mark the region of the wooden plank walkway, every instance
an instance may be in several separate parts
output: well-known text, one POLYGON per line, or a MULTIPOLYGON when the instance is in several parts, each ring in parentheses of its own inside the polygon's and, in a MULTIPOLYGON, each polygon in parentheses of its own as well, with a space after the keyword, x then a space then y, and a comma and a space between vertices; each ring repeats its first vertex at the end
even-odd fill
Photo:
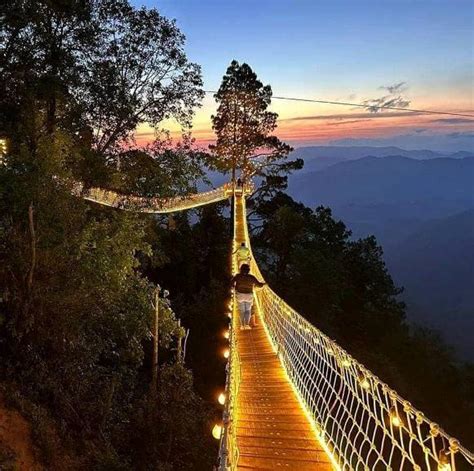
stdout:
MULTIPOLYGON (((329 459, 317 440, 313 430, 292 388, 277 356, 273 350, 264 328, 260 324, 251 330, 237 331, 237 346, 240 358, 241 370, 241 378, 235 415, 237 435, 237 446, 239 451, 238 470, 273 470, 282 469, 300 471, 329 471, 333 469, 329 459)), ((244 230, 245 218, 241 197, 236 197, 236 236, 238 245, 245 240, 244 230)))

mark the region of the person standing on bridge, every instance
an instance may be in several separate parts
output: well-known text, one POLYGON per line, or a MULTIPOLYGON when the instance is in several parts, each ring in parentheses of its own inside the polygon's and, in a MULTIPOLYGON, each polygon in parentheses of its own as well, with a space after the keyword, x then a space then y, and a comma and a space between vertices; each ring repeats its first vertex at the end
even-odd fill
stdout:
POLYGON ((266 284, 257 280, 254 276, 250 274, 250 268, 248 264, 243 264, 240 268, 240 272, 232 277, 232 285, 235 286, 236 296, 236 302, 237 300, 240 316, 241 330, 247 329, 251 329, 250 324, 249 326, 251 316, 253 301, 253 289, 262 287, 266 284))
POLYGON ((244 263, 248 264, 250 261, 251 256, 249 248, 245 246, 247 245, 243 241, 240 246, 234 253, 236 253, 237 257, 238 267, 240 268, 242 265, 244 263))

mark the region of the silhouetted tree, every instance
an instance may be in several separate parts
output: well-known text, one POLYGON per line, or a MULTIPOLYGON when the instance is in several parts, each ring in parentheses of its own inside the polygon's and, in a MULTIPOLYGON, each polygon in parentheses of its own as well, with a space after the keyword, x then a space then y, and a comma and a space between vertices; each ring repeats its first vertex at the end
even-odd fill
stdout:
POLYGON ((87 126, 94 131, 94 142, 97 150, 107 153, 117 150, 116 146, 125 141, 130 141, 138 124, 146 123, 156 129, 164 119, 173 118, 186 127, 190 126, 192 116, 203 95, 200 68, 197 64, 189 62, 184 51, 184 35, 177 27, 175 22, 164 17, 155 9, 134 8, 125 0, 108 0, 99 3, 100 7, 95 13, 99 28, 98 37, 91 52, 93 57, 84 59, 86 74, 83 101, 87 126))
POLYGON ((0 57, 0 70, 2 77, 0 100, 0 130, 10 137, 12 147, 26 141, 33 152, 39 139, 44 133, 52 134, 56 129, 70 133, 71 138, 112 161, 116 160, 124 143, 131 144, 137 124, 146 123, 156 129, 164 118, 174 118, 185 126, 189 125, 194 109, 202 97, 200 67, 187 60, 183 49, 184 37, 173 21, 161 16, 156 9, 134 8, 126 0, 84 1, 53 1, 13 0, 1 16, 0 57))
POLYGON ((272 134, 277 126, 277 114, 268 110, 271 101, 272 91, 269 85, 264 85, 258 79, 256 74, 246 63, 240 64, 234 60, 228 68, 218 91, 215 95, 218 106, 216 115, 212 116, 213 128, 216 134, 216 143, 210 147, 214 157, 213 162, 217 169, 225 172, 231 171, 233 181, 235 180, 236 170, 240 170, 243 177, 248 178, 255 175, 263 176, 279 174, 281 170, 287 172, 301 164, 284 162, 291 150, 290 145, 284 143, 276 136, 272 134))

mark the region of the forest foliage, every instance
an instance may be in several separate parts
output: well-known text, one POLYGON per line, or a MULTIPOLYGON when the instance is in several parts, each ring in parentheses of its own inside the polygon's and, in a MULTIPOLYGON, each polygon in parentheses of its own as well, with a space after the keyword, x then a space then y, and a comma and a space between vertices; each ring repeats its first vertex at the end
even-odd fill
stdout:
POLYGON ((175 24, 152 9, 136 9, 123 0, 71 1, 14 1, 1 13, 1 83, 0 132, 8 144, 0 164, 0 350, 2 358, 0 377, 5 396, 31 420, 42 464, 57 469, 209 469, 216 453, 209 434, 211 410, 195 392, 192 375, 176 356, 177 344, 184 336, 176 315, 163 301, 160 311, 159 334, 161 363, 157 396, 150 395, 151 356, 154 284, 144 274, 143 265, 158 266, 165 257, 163 247, 150 245, 147 237, 161 222, 156 219, 93 206, 72 195, 75 180, 149 196, 169 196, 191 191, 202 174, 200 159, 192 150, 186 129, 202 95, 199 66, 188 61, 184 52, 184 37, 175 24), (147 123, 158 131, 164 118, 174 118, 183 125, 184 137, 178 148, 162 137, 143 149, 134 143, 137 123, 147 123))

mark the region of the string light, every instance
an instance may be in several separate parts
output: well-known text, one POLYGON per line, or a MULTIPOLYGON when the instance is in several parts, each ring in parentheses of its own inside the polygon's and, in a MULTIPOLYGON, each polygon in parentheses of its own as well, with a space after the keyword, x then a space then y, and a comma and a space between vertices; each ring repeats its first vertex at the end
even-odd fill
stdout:
POLYGON ((223 392, 219 394, 218 398, 218 402, 220 405, 224 405, 226 401, 226 394, 223 392))
POLYGON ((221 438, 222 430, 222 425, 218 424, 215 424, 212 430, 212 437, 218 440, 221 438))
POLYGON ((114 191, 96 187, 88 189, 84 192, 83 183, 77 182, 76 187, 72 192, 74 195, 83 197, 85 199, 102 205, 119 208, 123 210, 136 212, 162 214, 189 209, 224 200, 229 197, 225 184, 213 190, 184 196, 178 196, 165 198, 155 197, 144 197, 120 194, 114 191))
MULTIPOLYGON (((362 390, 368 390, 365 394, 350 388, 359 401, 365 400, 359 396, 365 396, 375 403, 367 406, 372 408, 376 406, 386 413, 387 407, 378 396, 380 381, 354 360, 347 357, 345 352, 316 328, 307 324, 296 311, 292 309, 267 286, 255 297, 258 310, 260 302, 266 306, 262 310, 262 324, 275 350, 278 343, 279 354, 283 355, 288 347, 278 334, 286 328, 304 341, 315 356, 322 358, 325 352, 329 355, 335 355, 336 363, 345 367, 353 366, 350 371, 331 369, 337 376, 339 382, 358 381, 362 390), (271 304, 270 309, 265 305, 271 304)), ((124 209, 145 212, 169 212, 180 209, 186 209, 229 197, 229 186, 211 192, 174 199, 128 197, 106 190, 92 189, 86 198, 99 203, 124 209), (146 210, 141 207, 145 201, 149 209, 152 204, 151 210, 146 210)), ((437 456, 438 471, 454 471, 454 454, 460 449, 463 457, 467 456, 464 449, 460 447, 450 438, 450 448, 438 451, 438 440, 432 440, 431 450, 414 435, 410 436, 410 445, 402 443, 400 452, 407 457, 408 446, 418 445, 436 461, 437 456)), ((400 418, 396 406, 401 407, 399 400, 391 396, 394 406, 390 408, 389 421, 382 426, 403 427, 406 432, 411 431, 413 417, 416 413, 416 424, 430 424, 430 435, 434 438, 439 435, 445 436, 438 426, 430 422, 419 412, 410 408, 404 403, 404 413, 400 418)), ((240 378, 240 366, 232 350, 232 359, 228 361, 226 367, 229 383, 228 390, 219 394, 217 400, 219 404, 233 403, 237 396, 237 391, 240 378)), ((336 470, 347 461, 343 453, 335 459, 335 454, 339 445, 329 430, 321 429, 319 425, 313 425, 316 433, 336 470), (326 438, 331 446, 326 444, 326 438)), ((238 445, 231 429, 224 429, 222 422, 214 425, 212 429, 213 438, 221 439, 225 430, 227 445, 231 450, 238 445)), ((314 423, 314 405, 306 401, 302 393, 290 379, 291 374, 288 379, 310 422, 314 423)), ((234 290, 232 290, 225 313, 232 320, 234 306, 233 297, 234 290)), ((258 278, 263 279, 253 258, 251 264, 252 272, 256 273, 258 278)), ((239 221, 243 226, 246 241, 249 242, 248 230, 245 221, 239 221)), ((241 196, 243 212, 237 217, 245 218, 245 198, 241 196)), ((221 352, 225 359, 231 358, 230 349, 228 348, 221 352)), ((231 331, 227 330, 221 333, 225 339, 231 339, 231 331)), ((352 419, 354 423, 362 424, 362 420, 354 413, 352 419)), ((295 367, 291 358, 285 367, 289 370, 295 367)), ((234 251, 236 246, 236 219, 234 219, 234 251)), ((233 272, 238 271, 235 256, 232 261, 233 272)), ((377 444, 375 438, 370 447, 377 452, 377 444)), ((311 372, 303 363, 304 373, 310 376, 311 372)), ((82 195, 82 185, 74 194, 82 195)), ((350 443, 353 450, 357 447, 357 443, 350 443)), ((312 366, 317 364, 311 356, 312 366)), ((417 464, 413 463, 415 469, 421 469, 417 464)), ((359 464, 365 459, 361 455, 359 464)))
POLYGON ((358 378, 360 384, 363 389, 369 389, 370 387, 370 383, 367 377, 362 373, 360 373, 358 378))
POLYGON ((0 139, 0 164, 4 163, 3 162, 3 158, 7 152, 7 143, 6 139, 0 139))
POLYGON ((395 427, 401 427, 402 425, 402 421, 399 416, 397 410, 395 406, 392 406, 390 410, 390 420, 391 424, 395 427))

